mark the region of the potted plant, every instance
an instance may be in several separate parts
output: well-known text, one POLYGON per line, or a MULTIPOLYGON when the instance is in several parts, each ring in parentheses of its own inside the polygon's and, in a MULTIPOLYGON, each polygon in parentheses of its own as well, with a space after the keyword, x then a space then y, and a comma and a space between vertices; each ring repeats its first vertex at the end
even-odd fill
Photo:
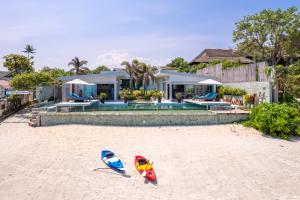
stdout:
POLYGON ((135 96, 131 90, 126 89, 120 92, 120 96, 124 99, 124 103, 126 103, 131 100, 134 100, 135 98, 135 96))
POLYGON ((107 94, 103 92, 101 94, 100 92, 99 99, 100 97, 100 102, 104 104, 104 103, 107 98, 107 94))
POLYGON ((175 95, 178 102, 179 103, 181 103, 183 99, 183 94, 179 92, 180 93, 176 93, 176 95, 175 95))
POLYGON ((192 98, 194 94, 194 90, 195 92, 194 88, 188 88, 187 91, 187 98, 192 98))
POLYGON ((160 103, 161 103, 162 98, 163 94, 161 92, 157 91, 154 93, 155 100, 156 98, 159 104, 160 103))

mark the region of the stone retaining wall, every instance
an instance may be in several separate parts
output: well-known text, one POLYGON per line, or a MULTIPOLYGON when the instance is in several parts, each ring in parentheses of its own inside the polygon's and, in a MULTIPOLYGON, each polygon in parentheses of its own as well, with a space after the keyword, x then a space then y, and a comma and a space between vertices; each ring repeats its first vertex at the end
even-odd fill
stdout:
POLYGON ((44 112, 40 113, 41 121, 41 126, 57 125, 64 124, 81 124, 100 125, 123 126, 161 126, 184 125, 200 125, 223 124, 237 122, 247 119, 248 113, 221 112, 221 113, 216 112, 180 114, 180 113, 173 114, 159 113, 148 113, 144 114, 138 113, 90 113, 86 112, 76 113, 56 113, 44 112))

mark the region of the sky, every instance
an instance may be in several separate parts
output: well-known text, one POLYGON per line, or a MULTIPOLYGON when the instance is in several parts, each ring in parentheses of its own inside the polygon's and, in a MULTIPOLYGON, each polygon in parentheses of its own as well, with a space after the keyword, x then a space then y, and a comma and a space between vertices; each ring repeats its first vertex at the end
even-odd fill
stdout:
POLYGON ((122 61, 127 60, 138 59, 152 65, 163 66, 176 57, 181 57, 190 61, 206 48, 233 48, 232 35, 234 24, 247 15, 253 14, 267 8, 275 9, 279 8, 284 9, 293 5, 300 9, 300 0, 165 0, 53 0, 18 0, 0 0, 0 22, 1 26, 0 33, 0 70, 5 70, 2 66, 3 56, 12 53, 21 54, 26 44, 32 44, 36 50, 34 68, 38 70, 45 66, 69 69, 67 65, 70 60, 76 56, 83 60, 88 60, 88 66, 92 69, 100 65, 106 65, 112 68, 119 67, 122 61))

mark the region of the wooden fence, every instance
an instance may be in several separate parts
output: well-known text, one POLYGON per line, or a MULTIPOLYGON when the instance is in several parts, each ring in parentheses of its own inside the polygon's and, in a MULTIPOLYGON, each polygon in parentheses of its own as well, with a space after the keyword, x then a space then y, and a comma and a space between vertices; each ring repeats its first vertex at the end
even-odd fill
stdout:
POLYGON ((259 62, 261 63, 257 63, 245 65, 238 67, 231 68, 222 70, 222 66, 223 65, 219 64, 212 66, 207 67, 203 69, 197 71, 197 74, 216 78, 217 80, 223 83, 228 83, 249 82, 255 82, 255 81, 259 82, 270 81, 270 78, 266 76, 265 72, 266 64, 265 62, 259 62))

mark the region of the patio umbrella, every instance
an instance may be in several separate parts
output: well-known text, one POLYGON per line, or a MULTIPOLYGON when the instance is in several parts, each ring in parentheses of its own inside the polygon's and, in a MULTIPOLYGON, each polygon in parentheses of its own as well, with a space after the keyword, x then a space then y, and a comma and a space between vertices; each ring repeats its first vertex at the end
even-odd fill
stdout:
POLYGON ((215 80, 211 79, 206 79, 206 80, 198 82, 199 85, 221 85, 223 84, 215 80))
POLYGON ((86 82, 79 79, 74 79, 74 80, 67 82, 66 83, 66 84, 70 84, 83 85, 88 85, 90 84, 86 82))

